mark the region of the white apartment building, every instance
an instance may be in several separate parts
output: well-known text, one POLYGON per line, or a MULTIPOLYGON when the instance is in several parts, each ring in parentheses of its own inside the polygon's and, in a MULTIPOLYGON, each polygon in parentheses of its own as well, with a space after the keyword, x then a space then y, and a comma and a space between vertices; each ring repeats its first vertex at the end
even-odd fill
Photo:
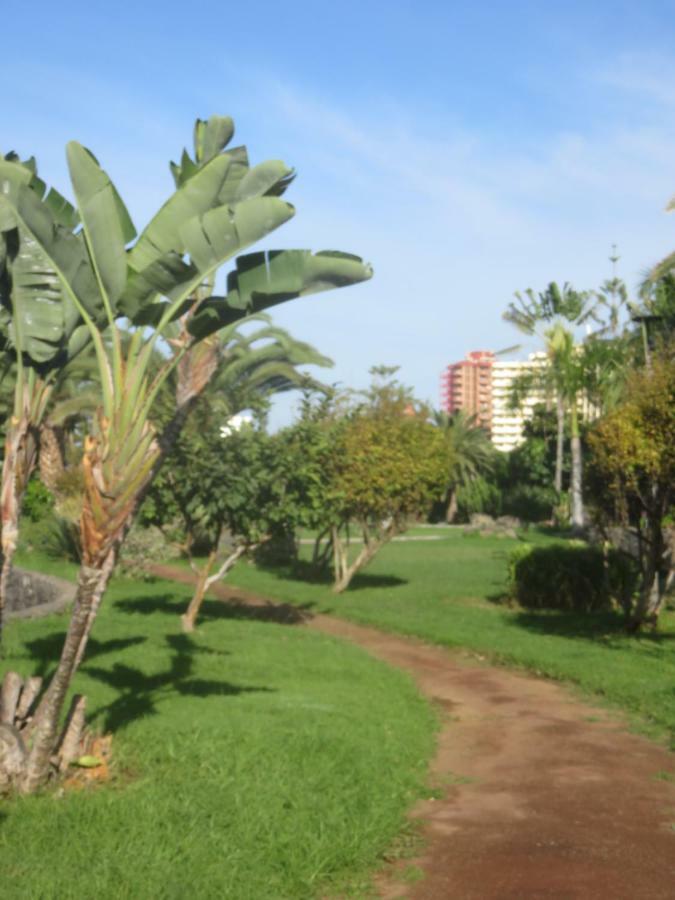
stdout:
POLYGON ((492 363, 491 391, 492 395, 492 409, 490 431, 492 442, 497 449, 504 452, 510 452, 524 440, 524 424, 532 415, 535 405, 544 402, 545 398, 540 390, 533 391, 526 396, 520 408, 514 410, 510 408, 510 397, 514 382, 518 377, 543 366, 547 360, 544 352, 530 354, 526 361, 504 361, 496 357, 492 363))

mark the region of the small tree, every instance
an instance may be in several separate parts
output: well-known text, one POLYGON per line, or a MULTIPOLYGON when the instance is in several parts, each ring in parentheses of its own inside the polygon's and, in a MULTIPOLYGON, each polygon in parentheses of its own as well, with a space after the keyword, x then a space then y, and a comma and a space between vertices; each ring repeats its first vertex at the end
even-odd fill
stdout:
POLYGON ((365 392, 365 403, 361 403, 333 426, 332 444, 327 461, 328 488, 326 509, 330 524, 329 532, 333 557, 334 589, 338 594, 347 588, 355 574, 369 563, 382 546, 406 529, 409 519, 427 513, 432 502, 441 498, 446 490, 450 451, 442 431, 428 422, 428 409, 414 402, 408 390, 390 377, 396 370, 381 367, 371 370, 375 379, 371 389, 365 392), (363 547, 351 562, 349 556, 349 536, 351 523, 356 524, 362 535, 363 547))
POLYGON ((184 547, 197 578, 195 592, 182 619, 183 630, 192 632, 205 595, 212 585, 223 579, 241 557, 269 539, 280 525, 286 525, 289 513, 284 494, 284 457, 279 452, 279 440, 268 435, 259 427, 247 424, 223 437, 218 423, 201 415, 198 419, 199 428, 192 428, 181 437, 170 457, 170 463, 155 484, 151 497, 162 496, 159 506, 179 519, 186 538, 184 547), (206 560, 199 561, 193 553, 197 540, 208 545, 206 560))
POLYGON ((666 591, 672 579, 672 543, 667 540, 663 521, 671 510, 675 494, 675 359, 665 358, 655 362, 652 369, 635 372, 628 383, 624 402, 598 422, 589 437, 594 466, 626 508, 633 507, 632 518, 638 530, 642 576, 640 594, 631 614, 630 625, 635 631, 647 623, 656 624, 666 591))
POLYGON ((272 325, 268 316, 258 316, 267 324, 245 335, 233 326, 220 335, 222 347, 217 370, 168 457, 166 466, 152 485, 144 510, 144 521, 170 531, 178 518, 184 539, 180 544, 198 578, 195 594, 182 620, 185 631, 191 631, 206 593, 212 585, 226 576, 240 558, 271 538, 281 529, 292 528, 296 505, 285 485, 291 470, 295 470, 300 459, 290 458, 283 440, 270 438, 262 428, 270 395, 317 384, 296 367, 309 364, 327 366, 332 363, 311 346, 293 339, 289 333, 272 325), (257 427, 246 425, 239 430, 226 424, 239 410, 256 409, 257 427), (205 545, 208 549, 207 561, 199 566, 196 552, 205 545))

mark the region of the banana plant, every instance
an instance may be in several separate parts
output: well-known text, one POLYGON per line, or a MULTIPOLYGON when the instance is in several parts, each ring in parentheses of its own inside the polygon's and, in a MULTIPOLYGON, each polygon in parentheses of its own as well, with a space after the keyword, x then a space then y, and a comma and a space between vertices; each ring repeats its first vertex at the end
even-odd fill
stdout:
MULTIPOLYGON (((58 375, 86 344, 87 334, 77 309, 63 289, 56 272, 37 240, 20 223, 9 206, 0 204, 0 347, 3 351, 5 370, 12 383, 12 409, 7 422, 0 490, 0 642, 9 575, 16 549, 22 500, 37 459, 40 431, 58 375)), ((20 186, 48 211, 56 229, 70 234, 79 222, 72 205, 53 189, 47 192, 45 183, 39 179, 34 158, 22 162, 13 152, 0 159, 0 184, 20 186)))
POLYGON ((256 312, 305 294, 364 281, 373 272, 359 257, 343 253, 282 250, 237 255, 292 218, 295 209, 281 197, 293 178, 293 171, 275 159, 250 168, 244 148, 225 149, 234 131, 231 119, 215 117, 205 122, 198 120, 195 131, 195 160, 185 152, 180 164, 171 166, 177 188, 138 236, 115 187, 92 154, 77 142, 67 144, 67 160, 81 228, 76 233, 63 228, 48 203, 19 178, 5 178, 0 185, 0 222, 9 220, 34 243, 57 276, 58 286, 82 320, 97 357, 102 401, 84 445, 83 474, 85 488, 80 531, 82 559, 74 608, 57 668, 36 712, 31 745, 15 783, 22 792, 34 792, 48 777, 59 717, 73 676, 83 655, 102 598, 136 511, 195 401, 215 371, 219 330, 256 312), (160 433, 152 423, 157 396, 175 369, 178 379, 175 415, 160 433), (236 257, 224 295, 213 294, 217 270, 236 257), (118 319, 129 320, 135 330, 125 347, 118 319), (169 349, 159 369, 153 364, 164 341, 169 349))

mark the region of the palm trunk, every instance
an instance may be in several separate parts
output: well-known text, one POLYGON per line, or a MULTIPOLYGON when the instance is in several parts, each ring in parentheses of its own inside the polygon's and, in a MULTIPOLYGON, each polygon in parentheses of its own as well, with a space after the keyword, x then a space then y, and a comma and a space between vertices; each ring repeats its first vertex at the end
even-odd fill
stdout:
POLYGON ((27 761, 25 774, 20 780, 20 791, 31 794, 45 783, 50 773, 50 760, 56 747, 59 720, 71 682, 84 655, 97 613, 114 568, 120 548, 130 528, 144 496, 179 434, 192 406, 206 385, 217 362, 217 356, 211 347, 211 353, 202 353, 194 360, 187 353, 179 367, 179 384, 175 414, 157 442, 148 421, 136 420, 125 404, 132 402, 126 394, 118 398, 119 406, 116 411, 125 422, 124 430, 100 414, 96 436, 86 438, 82 463, 85 483, 85 494, 80 528, 83 554, 74 609, 56 672, 38 707, 34 721, 32 746, 27 761))
POLYGON ((97 609, 112 574, 116 557, 116 549, 111 549, 101 566, 91 568, 83 565, 80 570, 74 609, 57 669, 36 713, 32 744, 28 757, 25 774, 20 784, 20 790, 24 793, 33 793, 47 780, 50 770, 50 761, 58 734, 59 719, 71 682, 84 652, 95 617, 91 612, 97 609))
POLYGON ((39 462, 40 480, 54 495, 58 494, 58 486, 65 469, 64 463, 63 442, 59 428, 44 421, 39 431, 39 462))
POLYGON ((562 479, 564 451, 564 421, 565 417, 564 408, 562 397, 558 396, 556 400, 557 427, 556 442, 556 459, 555 464, 554 487, 558 497, 562 491, 562 479))
POLYGON ((0 490, 0 513, 2 530, 0 544, 0 643, 2 642, 4 613, 6 608, 10 574, 18 543, 20 514, 25 491, 36 462, 36 444, 30 420, 27 414, 18 419, 12 418, 10 423, 5 444, 5 454, 2 470, 0 490))
POLYGON ((584 531, 583 483, 583 475, 582 452, 579 426, 578 411, 576 407, 576 402, 573 402, 571 414, 571 521, 573 530, 579 532, 584 531))

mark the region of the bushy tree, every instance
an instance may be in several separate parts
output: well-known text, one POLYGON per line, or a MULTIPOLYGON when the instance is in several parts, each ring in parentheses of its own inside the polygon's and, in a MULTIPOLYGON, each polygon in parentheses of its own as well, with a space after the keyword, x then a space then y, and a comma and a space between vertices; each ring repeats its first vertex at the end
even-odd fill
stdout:
POLYGON ((449 448, 442 431, 429 422, 429 409, 414 400, 411 391, 394 378, 397 369, 393 367, 375 367, 371 371, 374 381, 368 390, 353 395, 347 408, 334 407, 323 424, 329 442, 323 449, 325 461, 321 483, 324 529, 328 533, 334 579, 334 589, 338 594, 347 588, 355 574, 369 563, 382 546, 406 529, 409 521, 427 513, 432 502, 441 498, 445 491, 449 466, 449 448), (350 538, 353 527, 360 533, 363 543, 355 558, 350 558, 350 538))
POLYGON ((156 512, 162 512, 160 522, 178 527, 184 538, 182 544, 197 578, 195 592, 182 620, 184 630, 192 631, 206 592, 214 584, 225 577, 240 558, 271 538, 279 528, 293 527, 294 505, 288 502, 286 489, 287 463, 278 438, 269 436, 259 425, 245 423, 238 429, 232 429, 224 436, 219 422, 201 415, 198 420, 199 428, 192 428, 179 439, 167 466, 153 487, 151 495, 156 512), (194 555, 195 546, 208 547, 206 559, 199 559, 194 555))
POLYGON ((595 471, 605 479, 615 497, 621 502, 638 531, 642 577, 640 594, 631 616, 631 625, 635 630, 647 623, 656 624, 667 588, 672 579, 673 555, 672 537, 668 539, 665 528, 665 519, 672 511, 675 494, 675 361, 671 356, 655 360, 653 368, 635 371, 629 380, 624 401, 599 421, 589 437, 595 471))

